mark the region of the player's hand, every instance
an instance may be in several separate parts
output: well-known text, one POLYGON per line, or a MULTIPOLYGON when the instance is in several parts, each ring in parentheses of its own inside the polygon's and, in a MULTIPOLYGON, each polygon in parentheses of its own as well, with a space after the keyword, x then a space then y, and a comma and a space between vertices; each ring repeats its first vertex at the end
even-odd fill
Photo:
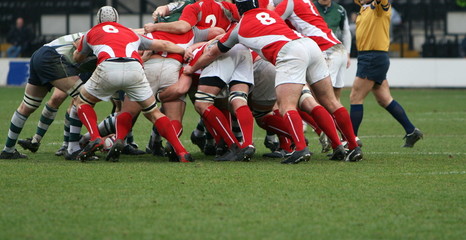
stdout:
POLYGON ((158 21, 158 18, 161 17, 165 17, 167 12, 168 8, 167 6, 160 6, 156 8, 152 14, 152 16, 154 20, 154 21, 158 21))
POLYGON ((155 24, 151 23, 148 23, 144 25, 144 32, 146 33, 150 33, 154 31, 155 31, 155 24))
POLYGON ((145 50, 147 51, 143 51, 141 55, 140 53, 141 57, 141 60, 142 58, 143 62, 145 62, 150 59, 150 58, 152 55, 153 51, 149 50, 151 51, 145 50))
POLYGON ((191 48, 189 47, 185 49, 184 58, 185 61, 188 62, 194 57, 194 55, 191 48))
POLYGON ((186 65, 183 69, 183 73, 187 75, 191 75, 193 73, 192 71, 192 67, 188 65, 186 65))

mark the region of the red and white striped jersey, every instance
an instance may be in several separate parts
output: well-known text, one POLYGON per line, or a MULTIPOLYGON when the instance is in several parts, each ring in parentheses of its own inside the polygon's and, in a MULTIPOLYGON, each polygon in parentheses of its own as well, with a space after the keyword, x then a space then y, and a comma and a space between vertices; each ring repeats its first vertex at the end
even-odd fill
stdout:
MULTIPOLYGON (((191 30, 183 34, 175 34, 162 31, 155 31, 147 34, 146 36, 151 39, 167 40, 185 49, 190 46, 194 43, 194 32, 191 30)), ((160 56, 174 59, 182 63, 183 63, 183 55, 173 53, 163 52, 157 52, 160 56)))
POLYGON ((196 26, 200 28, 220 27, 226 31, 229 29, 233 22, 239 21, 240 17, 236 5, 225 1, 219 2, 212 0, 202 0, 195 3, 188 5, 184 8, 179 20, 183 20, 187 22, 192 26, 196 26))
POLYGON ((275 64, 278 53, 285 44, 296 39, 302 38, 304 36, 289 28, 277 13, 266 9, 256 8, 245 12, 240 22, 223 37, 220 41, 225 47, 232 48, 236 43, 240 43, 258 53, 263 58, 275 64))
POLYGON ((122 57, 139 59, 138 60, 142 65, 142 61, 138 52, 140 45, 143 44, 147 47, 153 42, 151 40, 142 36, 138 35, 130 29, 116 22, 105 22, 95 26, 85 34, 81 43, 78 47, 78 51, 82 54, 87 54, 92 51, 98 58, 98 64, 109 58, 122 57))
POLYGON ((272 5, 273 7, 274 3, 273 5, 273 0, 258 0, 259 6, 259 8, 267 8, 268 5, 272 5))
MULTIPOLYGON (((191 66, 193 66, 203 54, 203 53, 208 46, 208 42, 206 42, 192 51, 193 53, 193 58, 189 61, 188 65, 191 66)), ((200 69, 196 71, 193 75, 200 75, 202 71, 202 69, 200 69)))
POLYGON ((314 4, 309 0, 284 0, 277 5, 275 10, 282 18, 287 20, 291 28, 295 29, 305 36, 309 37, 315 41, 321 49, 323 51, 324 51, 333 46, 341 43, 333 33, 325 21, 320 15, 314 4))

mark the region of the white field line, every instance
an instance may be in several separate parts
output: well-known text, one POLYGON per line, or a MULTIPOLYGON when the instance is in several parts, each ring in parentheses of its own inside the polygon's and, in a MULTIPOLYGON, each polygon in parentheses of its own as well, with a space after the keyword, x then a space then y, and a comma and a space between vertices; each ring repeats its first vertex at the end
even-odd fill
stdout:
POLYGON ((466 171, 449 171, 447 172, 428 172, 410 173, 402 173, 401 175, 433 175, 461 175, 466 174, 466 171))
POLYGON ((365 154, 381 154, 400 155, 466 155, 466 152, 427 152, 370 152, 364 151, 365 154))

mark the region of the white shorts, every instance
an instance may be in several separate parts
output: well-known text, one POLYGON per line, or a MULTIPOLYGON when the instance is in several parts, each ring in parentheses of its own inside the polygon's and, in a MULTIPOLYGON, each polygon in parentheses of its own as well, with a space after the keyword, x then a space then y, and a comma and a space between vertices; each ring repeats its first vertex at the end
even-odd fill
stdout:
POLYGON ((213 62, 203 69, 200 78, 207 77, 218 77, 228 85, 232 81, 237 81, 249 84, 254 85, 253 69, 253 65, 252 56, 248 48, 240 44, 237 44, 227 52, 218 58, 213 62))
POLYGON ((330 76, 332 81, 332 86, 335 88, 344 88, 344 75, 346 68, 348 58, 348 54, 343 44, 337 44, 323 52, 330 72, 330 76))
POLYGON ((271 63, 263 59, 258 59, 254 64, 254 82, 255 86, 251 94, 251 100, 255 103, 262 105, 269 106, 273 105, 276 101, 275 84, 275 77, 276 73, 275 66, 271 63))
POLYGON ((308 38, 302 38, 289 42, 282 47, 278 53, 275 66, 276 66, 276 71, 275 86, 287 83, 292 83, 305 84, 307 82, 311 85, 329 76, 329 71, 321 50, 315 42, 308 38))
POLYGON ((180 62, 174 59, 170 58, 154 58, 150 59, 144 63, 144 71, 151 87, 153 92, 156 93, 160 90, 170 86, 174 84, 178 81, 181 67, 182 66, 180 62))
POLYGON ((85 83, 84 87, 91 95, 104 101, 108 101, 115 92, 122 89, 132 101, 143 101, 151 97, 153 93, 147 80, 142 67, 138 61, 122 62, 116 62, 104 61, 99 64, 89 80, 85 83))

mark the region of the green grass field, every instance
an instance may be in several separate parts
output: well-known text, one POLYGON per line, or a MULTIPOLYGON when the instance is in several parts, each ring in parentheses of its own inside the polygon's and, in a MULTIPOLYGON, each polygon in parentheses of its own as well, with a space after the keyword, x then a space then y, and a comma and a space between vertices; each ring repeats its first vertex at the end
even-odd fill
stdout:
MULTIPOLYGON (((404 132, 399 124, 369 96, 365 105, 365 117, 359 132, 364 145, 364 160, 356 163, 330 161, 321 153, 317 136, 311 132, 306 133, 313 156, 310 162, 293 165, 281 165, 278 160, 265 159, 260 156, 268 150, 262 145, 264 132, 256 127, 255 135, 257 151, 252 162, 216 162, 200 153, 196 147, 190 144, 189 136, 199 117, 189 105, 184 122, 185 130, 182 141, 195 158, 195 163, 170 163, 167 159, 145 155, 138 157, 121 156, 119 163, 110 163, 103 160, 85 163, 65 160, 53 155, 62 142, 64 106, 60 111, 56 120, 45 137, 39 152, 34 154, 19 150, 30 157, 25 160, 0 160, 0 239, 406 239, 465 239, 466 233, 466 90, 398 89, 391 93, 403 105, 411 119, 426 135, 413 149, 402 149, 404 132)), ((11 116, 23 97, 23 88, 0 88, 0 145, 4 146, 11 116)), ((141 117, 134 130, 135 138, 142 148, 149 138, 150 123, 141 117)), ((37 110, 29 119, 19 138, 25 138, 33 135, 41 110, 37 110)), ((100 120, 109 112, 110 104, 101 102, 97 107, 100 120)), ((349 89, 344 89, 343 104, 348 107, 349 89)))

